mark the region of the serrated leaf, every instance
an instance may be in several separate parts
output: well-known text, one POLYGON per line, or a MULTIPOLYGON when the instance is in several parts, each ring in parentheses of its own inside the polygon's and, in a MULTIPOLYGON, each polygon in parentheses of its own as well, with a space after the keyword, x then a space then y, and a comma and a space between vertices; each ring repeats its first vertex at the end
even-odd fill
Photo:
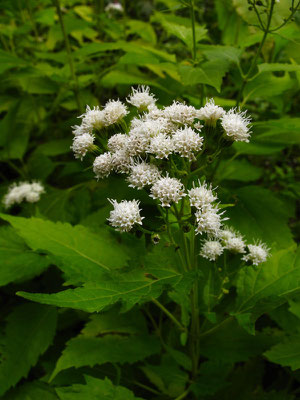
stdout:
POLYGON ((109 335, 102 337, 86 337, 81 335, 70 340, 67 344, 61 356, 58 360, 50 379, 51 381, 59 372, 72 367, 77 368, 84 366, 91 366, 104 364, 109 362, 114 363, 134 363, 160 351, 160 343, 157 337, 146 335, 135 335, 129 336, 109 335))
POLYGON ((56 309, 35 304, 24 304, 15 308, 13 312, 8 317, 5 332, 5 336, 2 343, 3 344, 0 367, 0 395, 3 395, 8 389, 16 384, 22 377, 26 377, 31 367, 36 364, 40 355, 44 353, 51 343, 55 334, 56 326, 56 309))
POLYGON ((282 366, 286 366, 290 367, 293 371, 300 368, 300 335, 296 335, 290 337, 285 341, 276 345, 269 350, 263 354, 268 358, 269 361, 273 362, 282 366))
POLYGON ((42 256, 33 252, 28 248, 22 238, 18 236, 13 228, 9 227, 2 227, 0 229, 0 257, 1 261, 0 276, 0 286, 4 286, 11 282, 25 280, 40 274, 49 264, 50 260, 44 256, 42 256))
POLYGON ((104 280, 87 284, 80 288, 70 289, 54 294, 47 294, 19 292, 17 294, 29 300, 60 307, 68 307, 89 312, 100 311, 106 307, 121 301, 126 309, 130 309, 134 305, 159 296, 166 285, 174 287, 181 284, 185 278, 182 274, 168 270, 154 270, 147 270, 148 276, 142 271, 136 271, 130 274, 119 275, 115 280, 104 280))
POLYGON ((85 376, 86 385, 75 384, 70 387, 65 387, 57 388, 56 391, 60 399, 61 400, 128 400, 143 400, 142 398, 134 396, 133 392, 126 388, 122 386, 114 386, 111 381, 107 377, 103 380, 99 379, 89 376, 85 376))
POLYGON ((128 257, 122 246, 115 241, 105 229, 98 235, 91 232, 86 228, 80 225, 72 226, 69 224, 44 220, 37 218, 24 218, 1 214, 1 218, 9 222, 24 239, 29 246, 34 250, 43 250, 53 255, 57 261, 58 266, 65 272, 72 282, 92 281, 101 277, 105 272, 109 271, 113 268, 123 267, 126 263, 128 257))

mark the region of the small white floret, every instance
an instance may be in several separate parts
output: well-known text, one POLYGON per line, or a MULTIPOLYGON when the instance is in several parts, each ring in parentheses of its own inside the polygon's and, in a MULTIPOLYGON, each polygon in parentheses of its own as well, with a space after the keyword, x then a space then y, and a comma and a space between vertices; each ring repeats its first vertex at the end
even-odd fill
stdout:
POLYGON ((203 138, 190 127, 185 126, 185 127, 177 130, 172 137, 173 144, 175 152, 180 154, 183 157, 187 157, 191 161, 195 159, 194 152, 198 152, 201 150, 203 142, 203 138))
POLYGON ((234 253, 245 253, 245 249, 246 245, 243 239, 242 235, 241 235, 237 232, 236 232, 232 229, 225 229, 221 231, 219 236, 222 241, 225 248, 230 251, 234 253))
POLYGON ((223 248, 220 242, 215 240, 209 240, 205 241, 201 249, 200 254, 201 256, 210 260, 211 261, 215 261, 223 252, 223 248))
POLYGON ((160 175, 160 173, 158 169, 155 165, 147 163, 143 161, 141 162, 136 164, 131 167, 131 170, 127 180, 130 183, 129 186, 134 188, 141 189, 146 186, 151 185, 159 179, 160 175))
POLYGON ((133 163, 133 160, 125 149, 121 149, 111 154, 113 155, 112 156, 112 162, 114 170, 118 173, 128 173, 133 163))
POLYGON ((198 119, 203 120, 209 125, 215 125, 216 121, 225 114, 225 110, 222 107, 215 105, 214 99, 210 99, 205 105, 206 106, 202 107, 198 110, 197 117, 198 119))
POLYGON ((169 154, 173 153, 174 147, 174 143, 172 139, 170 137, 163 133, 159 133, 158 135, 152 138, 151 139, 149 147, 147 151, 150 153, 155 155, 155 157, 159 159, 168 158, 169 154))
POLYGON ((184 192, 184 186, 179 180, 175 178, 171 178, 167 175, 166 177, 161 178, 155 182, 151 188, 151 193, 150 197, 160 200, 162 207, 170 207, 172 202, 176 203, 186 195, 184 192))
POLYGON ((105 12, 108 13, 116 12, 123 13, 124 10, 122 4, 118 2, 109 2, 105 8, 105 12))
POLYGON ((126 99, 128 103, 129 103, 136 107, 141 111, 145 111, 150 107, 148 106, 154 105, 156 100, 153 94, 151 93, 150 92, 150 88, 147 86, 140 86, 136 89, 135 90, 132 86, 132 92, 130 96, 126 99))
POLYGON ((236 108, 233 108, 223 115, 221 119, 221 124, 226 134, 231 140, 249 142, 250 133, 251 133, 249 125, 251 121, 250 117, 246 116, 246 111, 241 112, 236 110, 236 108))
POLYGON ((195 214, 197 223, 196 230, 196 234, 208 233, 208 235, 218 237, 222 226, 222 221, 228 218, 222 218, 222 214, 225 212, 218 212, 220 211, 217 206, 214 207, 210 205, 201 208, 197 210, 195 214))
POLYGON ((206 181, 201 184, 201 183, 202 182, 198 181, 199 186, 195 186, 195 184, 193 184, 193 188, 188 191, 188 195, 190 200, 190 205, 197 208, 202 208, 200 207, 206 206, 217 200, 217 196, 214 195, 211 185, 207 185, 206 181))
POLYGON ((77 136, 76 135, 73 139, 73 143, 71 147, 74 153, 75 158, 79 158, 82 160, 88 151, 92 151, 95 147, 93 143, 94 143, 95 136, 88 133, 84 133, 84 134, 77 136))
POLYGON ((95 158, 93 165, 93 170, 95 174, 97 179, 101 178, 108 177, 111 172, 113 168, 112 156, 110 152, 107 152, 95 158))
POLYGON ((121 121, 128 113, 127 107, 120 101, 118 100, 109 100, 106 104, 103 111, 104 111, 105 115, 105 126, 108 126, 116 123, 121 121))
POLYGON ((172 105, 164 108, 164 117, 175 123, 182 125, 192 125, 197 115, 197 110, 192 106, 187 106, 186 104, 174 101, 172 105))
POLYGON ((78 118, 82 118, 82 124, 80 128, 81 129, 76 129, 75 133, 73 132, 76 135, 80 134, 80 130, 83 133, 87 132, 91 133, 93 129, 100 130, 105 124, 105 114, 104 110, 100 110, 99 106, 97 106, 92 109, 87 105, 86 108, 86 112, 78 118))
POLYGON ((3 199, 3 203, 6 209, 15 204, 19 204, 24 201, 31 202, 29 203, 34 203, 40 200, 40 196, 45 192, 43 185, 39 182, 31 182, 33 183, 25 182, 18 183, 14 183, 9 187, 8 192, 3 199))
POLYGON ((129 201, 123 200, 119 203, 115 200, 110 200, 109 198, 110 203, 114 206, 114 209, 110 212, 110 216, 108 220, 113 227, 117 230, 123 232, 127 232, 131 230, 135 224, 142 225, 142 219, 145 218, 140 216, 139 201, 135 200, 129 201))
POLYGON ((129 136, 125 134, 118 133, 110 137, 107 145, 109 150, 112 152, 126 148, 129 138, 129 136))
POLYGON ((249 253, 245 255, 244 255, 242 259, 247 262, 250 261, 253 265, 257 265, 261 263, 266 261, 269 255, 269 250, 265 243, 259 242, 259 243, 252 245, 251 244, 247 246, 249 251, 249 253))

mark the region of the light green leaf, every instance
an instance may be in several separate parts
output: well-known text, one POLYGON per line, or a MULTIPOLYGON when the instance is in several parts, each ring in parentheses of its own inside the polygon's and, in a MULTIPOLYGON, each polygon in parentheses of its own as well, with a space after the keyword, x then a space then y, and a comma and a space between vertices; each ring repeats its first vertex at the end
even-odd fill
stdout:
POLYGON ((28 248, 23 240, 16 234, 15 230, 9 227, 2 227, 0 229, 0 257, 1 261, 0 276, 0 286, 3 286, 15 281, 19 281, 31 278, 41 273, 50 264, 50 260, 44 256, 42 256, 33 252, 28 248))
POLYGON ((0 74, 10 69, 14 68, 18 68, 21 66, 26 66, 27 62, 19 58, 13 54, 0 49, 0 74))
POLYGON ((56 326, 56 309, 35 304, 24 304, 15 308, 13 312, 8 317, 5 332, 5 336, 2 341, 0 372, 0 395, 3 395, 8 389, 16 384, 22 377, 26 377, 31 367, 36 364, 40 355, 44 353, 51 343, 55 334, 56 326))
POLYGON ((273 72, 280 71, 291 72, 296 71, 300 71, 300 65, 295 64, 273 63, 261 63, 263 64, 259 64, 258 67, 259 72, 265 72, 269 71, 273 72))
POLYGON ((136 34, 146 41, 147 41, 154 45, 156 44, 156 34, 151 24, 148 23, 143 21, 134 19, 130 19, 127 23, 127 25, 129 28, 129 33, 133 33, 136 34))
POLYGON ((264 353, 268 360, 282 366, 286 366, 290 367, 293 371, 300 368, 300 335, 296 335, 290 337, 283 342, 276 345, 269 350, 264 353))
POLYGON ((92 281, 96 279, 100 279, 102 275, 113 268, 119 268, 124 266, 128 258, 124 248, 113 239, 107 230, 104 230, 98 235, 91 232, 86 228, 79 225, 75 226, 65 223, 53 222, 36 218, 24 218, 1 214, 1 218, 9 222, 24 239, 29 246, 34 250, 43 250, 53 255, 57 261, 58 266, 62 269, 73 282, 92 281))
POLYGON ((214 61, 209 61, 202 64, 201 63, 201 67, 195 67, 184 65, 179 65, 179 73, 181 77, 182 83, 187 86, 192 86, 200 83, 207 84, 215 88, 219 93, 222 84, 222 80, 226 73, 228 69, 228 63, 220 62, 220 60, 216 60, 214 61))
POLYGON ((149 269, 146 274, 142 271, 136 271, 135 272, 117 276, 115 280, 98 280, 97 282, 84 285, 84 287, 62 291, 58 293, 52 294, 31 293, 19 292, 18 295, 30 300, 46 304, 83 310, 89 312, 99 311, 103 310, 106 306, 114 304, 120 301, 124 304, 125 308, 129 309, 137 303, 141 303, 150 299, 158 297, 166 285, 171 286, 176 289, 177 286, 181 286, 185 280, 184 276, 176 272, 168 270, 163 270, 149 269))
POLYGON ((240 58, 242 54, 242 50, 238 48, 229 46, 213 45, 204 45, 200 44, 202 45, 198 45, 198 49, 206 56, 208 60, 212 61, 216 61, 239 64, 238 63, 240 58))
POLYGON ((126 336, 112 335, 107 335, 103 337, 87 337, 80 335, 70 340, 67 345, 58 361, 50 379, 51 381, 61 371, 72 367, 77 368, 84 366, 91 366, 104 364, 109 362, 114 363, 134 363, 160 351, 160 343, 157 337, 143 334, 143 336, 139 335, 126 336))
POLYGON ((57 388, 56 391, 58 395, 60 400, 127 400, 143 400, 142 398, 134 396, 133 392, 122 386, 114 386, 111 381, 107 377, 103 380, 98 379, 90 376, 85 376, 86 385, 75 384, 70 387, 65 387, 57 388))

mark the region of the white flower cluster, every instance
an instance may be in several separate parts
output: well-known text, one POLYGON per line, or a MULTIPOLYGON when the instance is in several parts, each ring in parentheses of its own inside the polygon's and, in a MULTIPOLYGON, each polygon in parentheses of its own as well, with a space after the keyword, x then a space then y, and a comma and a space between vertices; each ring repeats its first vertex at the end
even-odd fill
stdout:
MULTIPOLYGON (((175 101, 169 106, 157 108, 155 96, 150 92, 150 87, 141 86, 136 89, 132 88, 131 94, 127 98, 127 103, 137 108, 138 115, 129 120, 127 126, 122 119, 129 113, 127 108, 121 101, 109 100, 103 109, 96 107, 92 109, 87 106, 86 113, 81 116, 82 124, 74 127, 73 150, 77 158, 83 158, 87 152, 100 150, 94 143, 103 128, 104 134, 101 141, 101 153, 94 159, 93 170, 97 179, 107 178, 111 172, 127 174, 126 180, 129 186, 138 190, 145 189, 150 197, 158 201, 160 207, 167 208, 176 216, 187 213, 189 223, 194 224, 194 232, 205 237, 200 253, 201 256, 213 262, 226 250, 234 254, 243 254, 243 260, 257 264, 266 260, 268 253, 266 246, 260 243, 248 246, 249 251, 246 255, 246 245, 242 236, 233 230, 223 228, 223 222, 227 220, 211 185, 202 180, 195 183, 191 178, 206 147, 206 142, 201 134, 204 126, 204 136, 217 134, 217 121, 219 120, 221 134, 229 140, 248 141, 250 134, 249 126, 250 120, 245 113, 232 109, 227 112, 211 99, 200 109, 175 101), (121 131, 110 136, 106 127, 115 124, 121 131), (180 211, 174 206, 181 201, 180 211)), ((108 219, 111 225, 121 232, 128 232, 137 225, 143 225, 138 200, 116 202, 116 200, 110 200, 114 208, 108 219)))
POLYGON ((9 188, 8 193, 4 196, 3 201, 5 208, 8 208, 15 204, 19 204, 24 201, 32 203, 39 202, 41 194, 45 192, 43 185, 39 182, 31 182, 33 183, 25 182, 20 182, 18 183, 13 183, 9 188))
POLYGON ((123 13, 124 11, 123 7, 121 3, 117 1, 108 3, 105 8, 105 12, 108 13, 116 12, 123 13))
POLYGON ((114 208, 110 213, 110 217, 108 219, 112 226, 116 228, 116 230, 123 232, 127 232, 131 230, 134 225, 137 224, 142 225, 142 219, 145 218, 140 216, 139 201, 135 200, 129 201, 123 200, 119 203, 115 200, 109 200, 114 208))

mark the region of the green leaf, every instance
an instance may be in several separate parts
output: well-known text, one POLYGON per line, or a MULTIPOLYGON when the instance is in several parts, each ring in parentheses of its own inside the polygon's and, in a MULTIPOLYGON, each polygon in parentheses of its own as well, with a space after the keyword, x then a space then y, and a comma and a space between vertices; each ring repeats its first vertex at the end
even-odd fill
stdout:
POLYGON ((300 335, 296 335, 290 337, 283 342, 276 345, 269 350, 264 353, 268 360, 282 366, 286 366, 291 367, 292 371, 296 370, 300 368, 300 335))
POLYGON ((55 156, 67 153, 70 151, 70 147, 71 139, 60 139, 56 140, 48 141, 47 142, 40 144, 36 150, 36 153, 42 153, 45 155, 51 156, 55 156))
POLYGON ((0 50, 0 74, 10 69, 26 65, 28 63, 27 62, 17 57, 11 53, 5 51, 1 49, 0 50))
POLYGON ((9 227, 2 227, 0 229, 0 257, 1 261, 0 276, 0 287, 12 282, 28 279, 40 274, 50 264, 50 260, 44 256, 42 256, 31 251, 22 239, 16 234, 15 230, 9 227))
POLYGON ((53 255, 57 261, 58 265, 67 275, 73 282, 92 281, 101 277, 105 273, 113 268, 119 268, 125 266, 128 257, 123 247, 112 238, 107 230, 103 230, 99 235, 94 234, 84 227, 79 225, 75 226, 65 223, 53 222, 36 218, 24 218, 1 214, 1 218, 9 222, 24 239, 29 246, 34 250, 43 250, 53 255))
POLYGON ((300 65, 295 64, 273 63, 261 63, 263 64, 259 64, 258 67, 259 72, 265 72, 269 71, 273 72, 280 71, 291 72, 296 71, 300 71, 300 65))
POLYGON ((15 308, 13 312, 8 316, 5 331, 5 336, 2 341, 3 347, 1 350, 0 377, 0 394, 3 395, 8 389, 16 384, 22 377, 26 377, 31 367, 36 364, 40 355, 43 354, 52 342, 56 328, 56 309, 35 304, 24 304, 15 308))
POLYGON ((233 63, 238 64, 240 58, 242 54, 242 50, 235 47, 228 46, 214 45, 204 45, 200 44, 202 45, 198 45, 198 49, 206 56, 208 60, 213 61, 217 61, 229 63, 233 63))
POLYGON ((245 159, 240 160, 235 160, 229 161, 227 160, 221 161, 216 174, 216 181, 220 182, 224 180, 236 180, 246 182, 254 181, 260 178, 263 172, 263 169, 256 166, 250 163, 245 159))
POLYGON ((102 337, 86 337, 81 335, 70 340, 67 344, 61 356, 58 360, 55 368, 51 376, 51 381, 59 372, 72 367, 78 368, 84 366, 91 366, 104 364, 109 362, 114 363, 134 363, 160 351, 160 343, 157 337, 143 334, 143 336, 139 335, 125 336, 113 335, 109 335, 102 337))
POLYGON ((130 19, 127 23, 127 25, 129 28, 129 33, 133 33, 138 35, 144 40, 149 42, 154 45, 156 44, 156 35, 155 31, 151 25, 151 24, 147 23, 143 21, 134 19, 130 19))
POLYGON ((30 300, 46 304, 83 310, 88 312, 101 311, 106 307, 121 301, 124 305, 126 309, 130 309, 133 305, 158 297, 166 285, 171 286, 176 289, 176 287, 182 285, 185 279, 183 275, 173 271, 160 269, 161 270, 149 269, 146 274, 142 271, 136 271, 135 272, 117 276, 115 280, 98 280, 97 282, 85 284, 82 288, 70 289, 54 294, 47 294, 19 292, 18 295, 30 300))
POLYGON ((85 376, 86 385, 75 384, 70 387, 65 387, 57 388, 56 391, 58 395, 60 400, 127 400, 143 400, 142 398, 134 396, 133 392, 122 386, 114 386, 111 381, 107 377, 103 380, 98 379, 90 376, 85 376))
POLYGON ((279 249, 288 247, 293 245, 293 238, 288 225, 288 221, 293 215, 293 209, 286 207, 283 201, 270 191, 261 187, 253 186, 246 186, 235 191, 234 199, 236 203, 235 207, 227 208, 226 214, 230 219, 230 223, 244 235, 246 236, 247 242, 251 242, 256 239, 260 239, 270 245, 276 245, 279 249))
POLYGON ((228 63, 223 63, 218 60, 214 61, 209 61, 202 64, 201 67, 195 67, 184 65, 179 65, 179 73, 181 77, 182 83, 187 86, 192 86, 200 83, 207 84, 215 88, 219 93, 222 84, 222 80, 226 73, 228 68, 228 63))
MULTIPOLYGON (((276 251, 268 261, 257 267, 251 266, 245 267, 238 272, 237 283, 237 295, 236 310, 233 315, 239 315, 252 314, 252 324, 260 315, 277 307, 286 302, 287 297, 300 292, 300 249, 295 253, 292 248, 276 251)), ((249 329, 249 317, 246 321, 242 320, 238 321, 244 326, 243 322, 247 323, 249 329)))
POLYGON ((282 77, 278 77, 274 76, 271 72, 265 72, 260 74, 252 80, 246 84, 243 94, 244 96, 244 102, 245 102, 258 97, 265 98, 271 98, 275 96, 280 95, 284 92, 288 90, 293 88, 295 84, 288 74, 286 74, 282 77))

